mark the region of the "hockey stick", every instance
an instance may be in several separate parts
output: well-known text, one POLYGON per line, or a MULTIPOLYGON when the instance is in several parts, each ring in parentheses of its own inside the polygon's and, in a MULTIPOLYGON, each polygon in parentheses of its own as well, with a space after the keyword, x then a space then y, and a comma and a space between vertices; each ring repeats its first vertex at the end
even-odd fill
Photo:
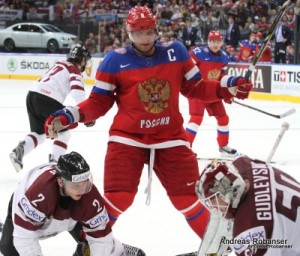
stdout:
POLYGON ((281 141, 284 134, 289 128, 289 124, 287 122, 283 122, 285 123, 282 123, 281 129, 279 134, 275 142, 266 161, 267 164, 269 164, 271 160, 274 155, 277 148, 278 148, 279 144, 281 141))
POLYGON ((279 114, 273 114, 260 109, 254 107, 237 101, 233 100, 233 102, 237 104, 251 109, 259 112, 273 117, 276 118, 280 119, 293 114, 297 111, 295 110, 297 109, 293 108, 283 113, 278 115, 279 114))
POLYGON ((265 38, 263 44, 257 54, 253 59, 251 64, 248 69, 246 73, 245 78, 249 79, 251 75, 254 70, 256 65, 264 51, 271 39, 275 31, 278 24, 285 12, 285 11, 291 2, 291 0, 287 0, 280 8, 277 15, 270 28, 268 31, 268 33, 265 38))
MULTIPOLYGON (((228 162, 230 163, 235 159, 231 157, 232 158, 216 157, 197 157, 197 160, 200 161, 210 161, 210 162, 216 159, 219 161, 224 162, 228 162)), ((278 162, 272 161, 270 161, 271 164, 275 164, 278 162)))

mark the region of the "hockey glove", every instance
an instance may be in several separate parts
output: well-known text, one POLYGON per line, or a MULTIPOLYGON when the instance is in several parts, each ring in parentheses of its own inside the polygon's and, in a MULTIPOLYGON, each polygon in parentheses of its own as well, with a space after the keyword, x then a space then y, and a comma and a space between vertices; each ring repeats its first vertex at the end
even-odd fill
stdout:
POLYGON ((72 129, 78 126, 79 116, 80 116, 77 107, 67 107, 65 108, 57 111, 50 115, 46 120, 44 126, 45 132, 47 137, 54 139, 58 137, 57 133, 65 129, 72 129))
POLYGON ((78 242, 76 250, 74 254, 72 255, 75 256, 90 256, 90 250, 89 245, 87 241, 80 241, 82 242, 78 242))
POLYGON ((231 97, 233 96, 239 99, 244 99, 248 97, 250 92, 253 87, 253 85, 250 79, 247 79, 241 76, 229 76, 227 75, 223 77, 222 78, 220 82, 221 86, 222 87, 227 89, 227 94, 224 90, 221 96, 225 99, 233 98, 231 97))
POLYGON ((228 99, 224 99, 224 102, 228 104, 231 104, 233 100, 233 98, 226 98, 228 99))

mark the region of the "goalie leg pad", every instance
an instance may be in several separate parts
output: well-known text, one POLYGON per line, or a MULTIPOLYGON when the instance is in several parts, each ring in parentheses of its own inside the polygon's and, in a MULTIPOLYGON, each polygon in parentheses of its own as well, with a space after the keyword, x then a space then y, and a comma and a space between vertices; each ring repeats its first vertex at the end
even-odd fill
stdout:
POLYGON ((209 212, 206 207, 203 206, 196 196, 189 195, 185 195, 183 196, 170 196, 170 199, 175 208, 181 212, 185 217, 189 225, 193 230, 201 239, 204 235, 207 224, 209 220, 209 212))

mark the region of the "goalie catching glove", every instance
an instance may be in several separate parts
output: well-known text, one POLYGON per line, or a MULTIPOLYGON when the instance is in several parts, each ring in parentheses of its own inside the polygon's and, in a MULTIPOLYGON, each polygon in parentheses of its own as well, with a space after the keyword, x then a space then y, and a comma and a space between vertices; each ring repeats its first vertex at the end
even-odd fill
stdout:
POLYGON ((248 98, 250 92, 253 87, 253 85, 250 79, 245 78, 241 76, 231 76, 227 75, 221 78, 220 84, 223 89, 222 91, 221 89, 221 97, 224 99, 229 99, 233 97, 235 97, 239 99, 243 99, 248 98))
POLYGON ((80 118, 80 115, 77 107, 67 107, 65 108, 57 111, 50 115, 46 120, 44 126, 46 136, 52 139, 56 139, 58 135, 58 131, 59 132, 65 129, 72 129, 78 126, 78 122, 80 118))

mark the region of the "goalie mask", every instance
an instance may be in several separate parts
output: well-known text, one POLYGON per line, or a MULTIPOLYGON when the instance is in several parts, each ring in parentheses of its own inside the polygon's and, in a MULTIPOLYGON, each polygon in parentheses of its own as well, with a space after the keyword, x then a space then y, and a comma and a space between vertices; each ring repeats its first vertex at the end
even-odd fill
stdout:
POLYGON ((246 186, 244 180, 233 165, 228 163, 220 162, 215 160, 204 169, 196 186, 196 192, 199 198, 204 204, 207 208, 211 209, 214 208, 222 212, 226 216, 229 207, 236 209, 245 191, 246 186))

